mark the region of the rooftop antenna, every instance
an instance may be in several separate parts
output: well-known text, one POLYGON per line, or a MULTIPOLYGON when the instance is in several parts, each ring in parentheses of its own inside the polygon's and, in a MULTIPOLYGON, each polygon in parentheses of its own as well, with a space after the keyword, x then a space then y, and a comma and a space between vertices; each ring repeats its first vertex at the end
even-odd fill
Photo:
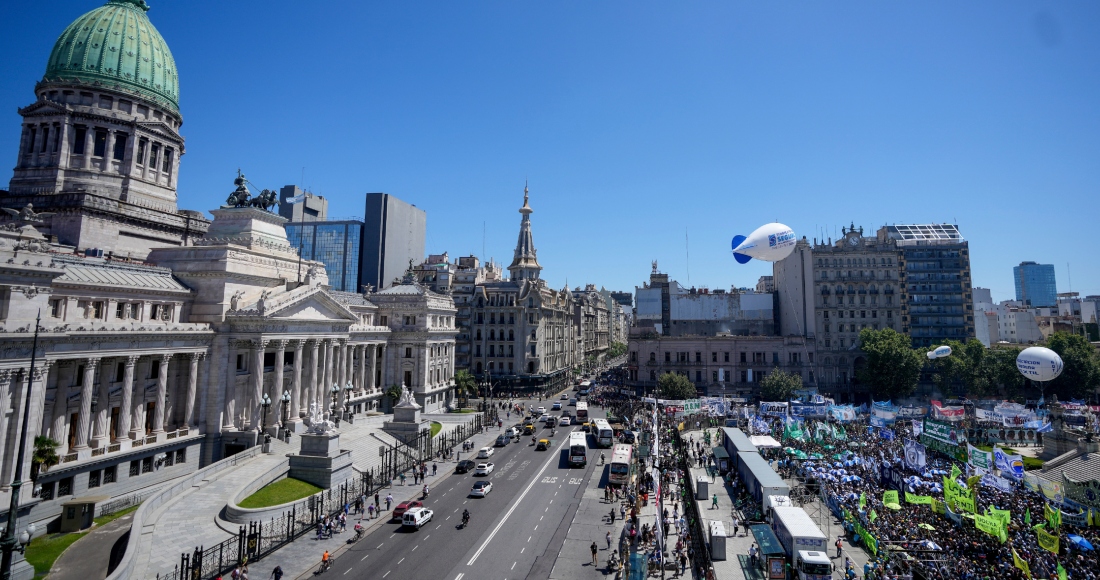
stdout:
POLYGON ((689 229, 685 228, 685 248, 687 267, 687 282, 690 283, 690 260, 689 245, 688 230, 689 229))
POLYGON ((1068 291, 1072 292, 1072 276, 1070 268, 1070 264, 1071 263, 1067 262, 1067 266, 1068 286, 1068 291))
POLYGON ((485 240, 486 234, 486 223, 483 219, 483 250, 482 255, 483 259, 486 252, 486 244, 485 240))

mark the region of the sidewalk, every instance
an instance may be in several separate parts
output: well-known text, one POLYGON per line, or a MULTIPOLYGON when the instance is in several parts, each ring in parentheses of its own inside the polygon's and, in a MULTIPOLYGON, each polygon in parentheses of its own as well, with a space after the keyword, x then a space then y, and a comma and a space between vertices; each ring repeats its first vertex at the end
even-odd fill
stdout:
MULTIPOLYGON (((751 568, 748 553, 755 540, 746 525, 760 522, 746 522, 742 512, 733 508, 732 489, 724 484, 720 477, 715 477, 714 484, 709 485, 708 499, 696 501, 703 519, 705 533, 709 533, 710 521, 722 521, 726 532, 726 560, 713 560, 716 577, 721 579, 743 577, 749 580, 760 580, 764 578, 762 570, 751 568), (732 519, 736 515, 740 524, 738 536, 732 537, 732 519), (712 498, 716 493, 718 497, 718 508, 712 508, 712 498)), ((845 536, 842 524, 816 496, 814 501, 801 506, 809 515, 819 515, 814 518, 822 532, 827 536, 827 552, 834 563, 834 578, 842 578, 845 557, 851 558, 861 578, 864 564, 869 561, 868 554, 861 548, 853 548, 845 536), (843 539, 842 555, 839 559, 834 557, 836 553, 834 545, 838 536, 843 539)), ((705 468, 691 467, 692 485, 702 476, 711 482, 711 477, 705 468)), ((684 431, 683 437, 695 436, 697 440, 702 436, 702 431, 684 431)), ((792 490, 802 485, 797 479, 785 479, 792 490)), ((709 536, 706 540, 709 547, 710 543, 709 536)))

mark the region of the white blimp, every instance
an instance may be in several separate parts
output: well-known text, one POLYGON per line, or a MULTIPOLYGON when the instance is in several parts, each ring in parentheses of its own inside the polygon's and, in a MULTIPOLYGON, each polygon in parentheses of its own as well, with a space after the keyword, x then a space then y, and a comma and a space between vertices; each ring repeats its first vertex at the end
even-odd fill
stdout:
POLYGON ((1030 347, 1020 352, 1016 360, 1018 370, 1026 377, 1032 380, 1044 382, 1057 378, 1063 370, 1063 362, 1059 355, 1050 349, 1043 347, 1030 347))
POLYGON ((931 351, 927 352, 927 358, 931 360, 938 358, 943 358, 951 355, 952 351, 951 347, 944 345, 937 348, 931 351))
POLYGON ((761 226, 747 236, 738 235, 733 238, 732 243, 733 254, 738 263, 745 264, 754 258, 759 260, 771 262, 782 260, 792 252, 797 242, 796 236, 792 229, 781 223, 776 222, 761 226))

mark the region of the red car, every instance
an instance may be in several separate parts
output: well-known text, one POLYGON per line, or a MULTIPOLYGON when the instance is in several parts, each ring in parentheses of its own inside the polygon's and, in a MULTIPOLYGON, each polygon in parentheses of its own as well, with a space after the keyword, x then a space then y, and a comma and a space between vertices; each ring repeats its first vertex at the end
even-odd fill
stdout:
POLYGON ((400 519, 405 512, 413 508, 417 508, 424 507, 424 505, 421 501, 412 501, 400 502, 393 511, 392 516, 395 519, 400 519))

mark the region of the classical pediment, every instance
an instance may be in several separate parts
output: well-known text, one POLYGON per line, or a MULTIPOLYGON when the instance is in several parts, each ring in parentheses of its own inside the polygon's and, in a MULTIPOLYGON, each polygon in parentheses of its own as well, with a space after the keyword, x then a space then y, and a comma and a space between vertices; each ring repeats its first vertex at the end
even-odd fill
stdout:
POLYGON ((64 106, 48 101, 39 101, 19 110, 19 113, 23 116, 35 116, 61 114, 65 114, 67 110, 64 106))
POLYGON ((355 323, 359 322, 359 317, 346 306, 319 286, 303 286, 283 294, 261 295, 260 299, 230 314, 231 317, 261 318, 267 320, 355 323))

